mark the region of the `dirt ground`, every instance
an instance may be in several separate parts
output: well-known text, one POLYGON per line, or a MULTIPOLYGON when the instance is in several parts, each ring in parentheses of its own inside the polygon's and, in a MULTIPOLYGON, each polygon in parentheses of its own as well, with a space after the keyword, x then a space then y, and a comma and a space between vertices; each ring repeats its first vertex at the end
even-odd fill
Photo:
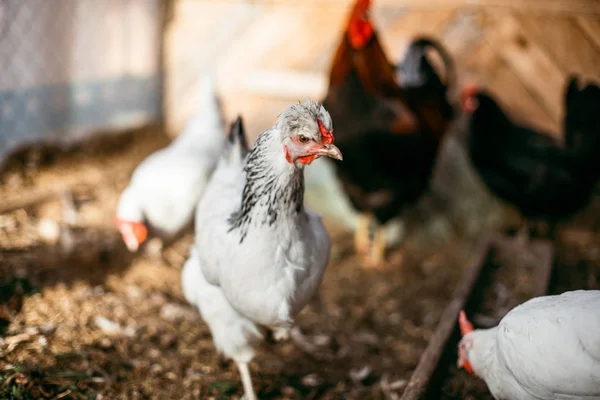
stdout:
MULTIPOLYGON (((216 354, 208 328, 181 295, 180 271, 192 239, 192 232, 161 250, 156 241, 149 242, 138 255, 128 254, 114 228, 112 219, 120 191, 124 188, 134 167, 150 152, 167 144, 167 139, 157 130, 144 130, 109 140, 93 141, 68 152, 50 151, 29 151, 13 157, 0 176, 0 199, 68 183, 73 195, 0 215, 0 343, 0 399, 216 399, 239 398, 242 390, 235 364, 221 360, 216 354)), ((299 316, 296 324, 304 336, 284 343, 267 342, 250 368, 261 399, 398 399, 407 383, 468 260, 471 244, 459 236, 425 244, 408 236, 403 252, 392 255, 398 259, 403 255, 402 266, 381 273, 362 270, 352 252, 352 235, 326 220, 334 243, 331 260, 319 296, 299 316)), ((600 255, 598 226, 591 226, 589 216, 580 218, 586 227, 564 231, 557 247, 557 293, 573 288, 597 288, 600 255)))

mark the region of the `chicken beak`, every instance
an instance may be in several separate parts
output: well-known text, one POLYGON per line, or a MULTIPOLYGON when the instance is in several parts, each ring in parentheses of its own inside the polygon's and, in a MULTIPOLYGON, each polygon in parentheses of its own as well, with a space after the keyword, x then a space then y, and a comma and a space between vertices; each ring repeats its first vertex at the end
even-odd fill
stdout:
POLYGON ((343 160, 343 157, 341 152, 338 147, 332 144, 325 144, 322 148, 318 150, 317 154, 320 156, 325 156, 338 160, 343 160))
POLYGON ((464 336, 474 330, 472 323, 467 319, 466 313, 462 309, 459 314, 459 325, 461 333, 461 336, 464 336))
POLYGON ((136 252, 139 248, 139 244, 137 240, 134 235, 130 234, 122 234, 122 238, 128 250, 133 253, 136 252))
POLYGON ((115 217, 115 221, 117 225, 117 228, 120 232, 123 240, 126 246, 130 252, 136 252, 147 237, 148 233, 147 229, 145 225, 139 222, 122 221, 115 217))

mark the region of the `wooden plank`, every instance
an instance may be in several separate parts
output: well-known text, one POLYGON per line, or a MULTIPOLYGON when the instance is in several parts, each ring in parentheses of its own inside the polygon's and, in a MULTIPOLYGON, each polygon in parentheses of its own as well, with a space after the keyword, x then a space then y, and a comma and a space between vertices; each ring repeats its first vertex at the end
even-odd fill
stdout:
POLYGON ((518 121, 558 135, 559 133, 557 121, 552 120, 548 112, 541 106, 537 102, 525 88, 516 74, 485 39, 485 33, 483 29, 484 13, 465 10, 458 10, 452 18, 446 22, 439 35, 444 38, 442 42, 452 55, 455 61, 458 78, 458 87, 467 82, 475 82, 483 88, 488 88, 499 101, 510 115, 518 121))
POLYGON ((249 141, 253 142, 259 134, 272 126, 275 122, 277 116, 287 107, 295 102, 288 99, 267 98, 245 93, 243 96, 233 97, 228 100, 226 111, 228 117, 231 121, 238 113, 243 115, 249 141))
POLYGON ((600 53, 596 51, 595 45, 588 38, 574 19, 562 16, 547 16, 543 17, 520 14, 517 18, 522 28, 531 34, 535 40, 561 69, 566 74, 575 73, 587 78, 600 79, 600 53))
POLYGON ((316 99, 322 98, 326 94, 328 82, 328 78, 326 74, 318 73, 306 73, 294 71, 278 70, 268 69, 270 70, 253 70, 246 74, 241 82, 241 88, 245 91, 263 96, 294 100, 303 99, 308 97, 316 99))
POLYGON ((298 17, 298 27, 293 33, 286 27, 280 34, 286 38, 275 46, 270 45, 262 60, 261 67, 294 69, 303 67, 308 59, 314 58, 316 53, 323 50, 325 43, 331 46, 338 41, 347 18, 346 13, 340 9, 331 9, 317 12, 316 10, 308 10, 304 14, 292 13, 298 17))
POLYGON ((456 327, 459 311, 465 307, 466 302, 477 282, 489 251, 491 239, 484 239, 477 247, 471 262, 454 292, 452 299, 444 311, 437 326, 437 328, 421 358, 400 400, 418 400, 424 392, 436 368, 446 344, 456 327))
POLYGON ((237 38, 223 51, 219 71, 220 80, 223 84, 221 89, 226 93, 234 93, 238 91, 240 81, 249 70, 264 68, 270 68, 287 69, 289 65, 294 65, 299 59, 308 53, 315 40, 303 40, 303 34, 306 28, 305 24, 313 14, 308 10, 303 9, 297 10, 279 7, 267 12, 252 24, 250 28, 245 31, 243 36, 237 38))
POLYGON ((483 36, 482 23, 482 12, 470 9, 459 9, 454 12, 451 17, 446 21, 439 34, 442 39, 442 44, 446 47, 448 51, 456 57, 461 59, 461 55, 470 54, 474 47, 478 46, 481 41, 483 36))
POLYGON ((587 36, 590 41, 595 45, 597 52, 600 52, 600 17, 592 16, 578 16, 574 18, 578 25, 587 36))
POLYGON ((19 209, 33 207, 51 201, 60 199, 64 195, 72 196, 75 193, 83 193, 91 191, 96 187, 105 182, 106 179, 102 176, 91 177, 84 181, 72 179, 50 187, 35 188, 24 193, 14 196, 4 197, 0 206, 0 214, 9 213, 19 209))
POLYGON ((558 124, 561 119, 563 104, 561 87, 563 87, 565 78, 564 74, 537 43, 533 38, 526 36, 526 32, 522 29, 518 20, 512 13, 485 13, 485 29, 486 39, 497 53, 504 58, 530 92, 548 111, 553 121, 558 124))
MULTIPOLYGON (((405 7, 417 10, 432 11, 437 11, 443 8, 467 7, 495 8, 509 10, 519 10, 541 14, 563 13, 574 14, 600 14, 600 3, 596 0, 430 0, 426 1, 420 0, 377 0, 378 6, 405 7)), ((273 7, 302 8, 316 8, 323 10, 330 8, 349 8, 355 0, 253 0, 252 4, 264 4, 273 7)), ((216 2, 222 2, 238 4, 247 4, 247 0, 221 0, 216 2)), ((194 0, 198 2, 215 2, 214 0, 194 0)))
POLYGON ((426 12, 412 10, 401 16, 386 29, 382 30, 381 38, 382 44, 390 60, 398 61, 402 59, 411 39, 418 35, 429 35, 434 37, 440 39, 438 32, 445 22, 451 18, 455 10, 454 8, 446 8, 440 11, 426 12))
POLYGON ((198 2, 194 0, 178 0, 175 5, 172 18, 165 33, 165 93, 164 97, 165 105, 165 119, 167 132, 172 136, 178 134, 197 108, 197 98, 202 80, 203 71, 212 65, 217 64, 218 58, 234 39, 241 34, 259 17, 264 7, 244 5, 235 7, 230 4, 198 2))

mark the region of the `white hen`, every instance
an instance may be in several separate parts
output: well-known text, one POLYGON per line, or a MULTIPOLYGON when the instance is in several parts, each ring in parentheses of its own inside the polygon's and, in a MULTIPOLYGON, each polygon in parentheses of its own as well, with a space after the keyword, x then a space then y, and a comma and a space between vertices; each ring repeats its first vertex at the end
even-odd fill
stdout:
POLYGON ((145 240, 149 230, 154 234, 167 239, 174 237, 193 221, 195 209, 221 153, 226 138, 219 100, 216 95, 213 74, 208 72, 203 83, 199 109, 195 116, 187 125, 184 131, 168 146, 148 156, 134 171, 129 185, 123 192, 120 197, 115 218, 117 228, 121 233, 124 241, 130 251, 136 251, 141 243, 145 240))
POLYGON ((482 378, 495 398, 499 400, 517 400, 600 399, 600 291, 588 291, 580 290, 565 293, 561 295, 534 298, 511 310, 496 327, 484 330, 475 330, 462 311, 459 321, 463 337, 459 345, 459 355, 458 366, 482 378))
POLYGON ((259 136, 250 152, 244 156, 243 129, 232 127, 231 144, 226 149, 198 207, 196 218, 195 260, 189 259, 182 276, 186 299, 197 306, 211 330, 217 349, 236 362, 240 371, 247 399, 255 399, 247 363, 254 357, 254 341, 260 338, 258 327, 263 326, 282 332, 290 328, 297 314, 316 292, 321 281, 329 258, 331 242, 320 217, 304 207, 304 166, 323 155, 342 160, 341 152, 333 144, 332 123, 329 114, 319 103, 308 100, 288 108, 278 117, 276 125, 259 136))

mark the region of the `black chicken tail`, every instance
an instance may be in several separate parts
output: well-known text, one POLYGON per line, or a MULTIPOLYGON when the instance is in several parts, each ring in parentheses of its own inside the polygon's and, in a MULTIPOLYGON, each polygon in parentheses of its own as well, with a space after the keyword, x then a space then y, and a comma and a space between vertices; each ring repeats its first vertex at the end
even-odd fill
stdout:
POLYGON ((230 131, 228 138, 228 146, 230 157, 237 153, 239 158, 243 160, 248 152, 249 148, 247 140, 245 135, 245 131, 241 115, 238 115, 234 122, 231 124, 230 131))
POLYGON ((565 96, 565 117, 564 121, 565 143, 568 150, 573 154, 576 159, 600 173, 600 86, 590 83, 580 90, 579 85, 579 81, 577 76, 571 76, 568 81, 565 96))
POLYGON ((432 38, 424 36, 414 38, 409 46, 404 60, 400 65, 396 66, 402 73, 404 77, 403 82, 403 86, 423 86, 430 85, 445 89, 451 87, 456 81, 456 75, 454 61, 444 47, 439 42, 432 38), (444 83, 440 78, 426 56, 426 50, 429 48, 435 50, 442 59, 444 66, 444 83))

